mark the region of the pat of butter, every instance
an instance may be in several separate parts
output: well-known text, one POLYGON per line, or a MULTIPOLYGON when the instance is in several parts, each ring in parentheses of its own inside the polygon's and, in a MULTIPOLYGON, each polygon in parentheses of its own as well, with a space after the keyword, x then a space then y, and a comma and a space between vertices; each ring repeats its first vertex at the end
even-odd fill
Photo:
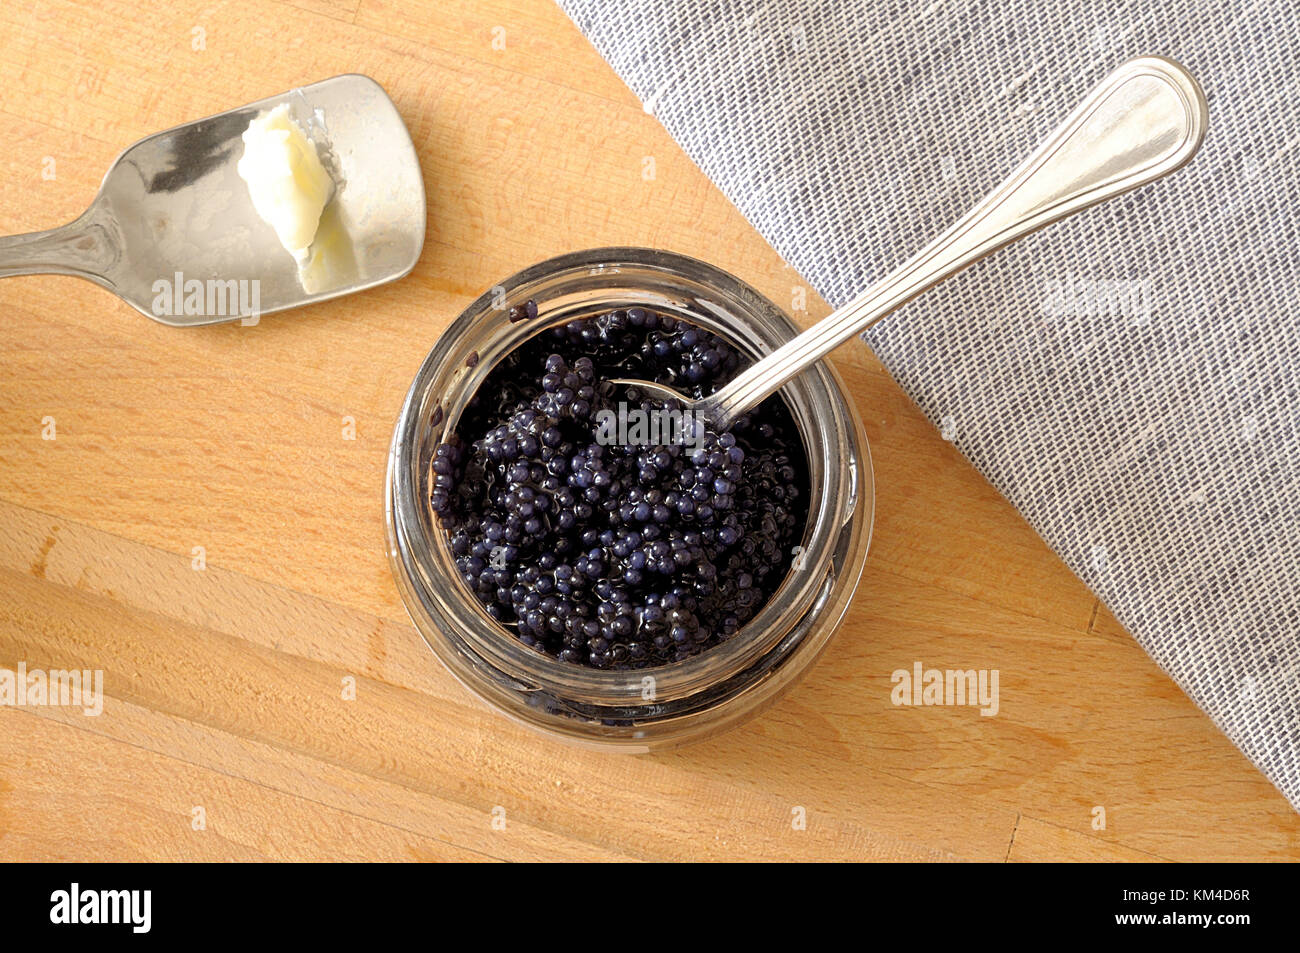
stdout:
POLYGON ((273 227, 281 244, 300 261, 305 260, 317 230, 323 210, 333 195, 334 183, 322 164, 315 145, 291 116, 287 102, 257 116, 243 134, 244 153, 237 165, 237 171, 247 184, 253 204, 259 216, 273 227))

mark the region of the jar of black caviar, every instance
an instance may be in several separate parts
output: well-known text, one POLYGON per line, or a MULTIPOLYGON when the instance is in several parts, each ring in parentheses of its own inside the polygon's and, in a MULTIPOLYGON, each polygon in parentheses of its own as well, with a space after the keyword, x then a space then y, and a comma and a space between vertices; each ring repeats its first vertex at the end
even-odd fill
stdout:
POLYGON ((501 711, 529 725, 575 741, 618 750, 643 751, 703 739, 754 716, 788 689, 816 660, 839 625, 857 588, 867 553, 873 519, 873 475, 863 427, 835 372, 824 362, 796 377, 779 392, 800 435, 809 488, 808 513, 800 541, 791 551, 788 572, 739 632, 687 659, 649 666, 603 669, 568 663, 529 646, 487 612, 458 570, 448 535, 429 503, 435 488, 434 453, 450 438, 481 385, 502 359, 538 335, 575 320, 622 309, 647 309, 718 335, 750 359, 766 354, 799 332, 785 313, 746 284, 703 262, 663 251, 635 248, 605 248, 565 255, 533 266, 495 286, 470 305, 441 337, 421 367, 403 405, 390 448, 385 497, 389 555, 397 585, 413 622, 435 653, 464 685, 501 711))

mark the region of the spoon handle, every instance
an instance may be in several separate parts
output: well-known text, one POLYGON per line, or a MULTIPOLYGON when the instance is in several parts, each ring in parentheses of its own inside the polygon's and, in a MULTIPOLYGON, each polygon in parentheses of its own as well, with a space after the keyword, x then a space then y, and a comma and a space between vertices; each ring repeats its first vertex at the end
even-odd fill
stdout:
POLYGON ((1206 100, 1198 84, 1179 63, 1160 57, 1143 57, 1127 61, 1108 76, 1022 165, 973 209, 923 249, 844 306, 746 370, 725 387, 700 403, 700 414, 724 425, 753 407, 810 364, 932 286, 1001 247, 1045 225, 1167 175, 1184 165, 1197 152, 1209 121, 1206 100))
POLYGON ((109 269, 119 256, 118 246, 109 217, 98 205, 71 223, 46 231, 0 237, 0 278, 33 274, 54 274, 71 275, 106 284, 109 269))

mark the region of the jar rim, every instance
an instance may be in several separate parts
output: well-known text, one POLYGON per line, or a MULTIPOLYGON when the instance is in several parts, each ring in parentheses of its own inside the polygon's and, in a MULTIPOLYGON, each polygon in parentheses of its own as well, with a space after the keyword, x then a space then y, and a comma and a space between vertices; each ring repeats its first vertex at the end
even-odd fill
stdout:
POLYGON ((643 677, 653 676, 657 703, 687 698, 751 666, 778 645, 793 623, 791 609, 810 604, 825 583, 841 528, 858 504, 857 470, 850 463, 855 440, 854 423, 835 374, 824 362, 807 369, 780 389, 800 431, 812 489, 801 545, 808 558, 802 569, 789 572, 756 615, 731 638, 691 658, 641 669, 596 669, 563 662, 528 647, 489 616, 454 569, 445 535, 428 508, 425 453, 441 437, 453 431, 469 398, 503 356, 532 335, 578 316, 569 306, 584 307, 584 295, 553 309, 544 289, 562 287, 562 281, 602 280, 615 289, 628 276, 655 275, 693 292, 667 311, 712 327, 753 358, 800 332, 784 311, 743 281, 705 262, 669 251, 622 246, 591 249, 558 256, 525 268, 477 297, 445 330, 422 363, 402 405, 389 451, 386 510, 390 557, 409 613, 433 648, 429 626, 472 665, 487 660, 502 678, 525 688, 607 706, 644 706, 643 677), (537 320, 512 325, 505 314, 530 298, 540 298, 537 320), (444 627, 454 626, 461 643, 449 636, 444 627), (810 434, 819 456, 812 459, 810 434))

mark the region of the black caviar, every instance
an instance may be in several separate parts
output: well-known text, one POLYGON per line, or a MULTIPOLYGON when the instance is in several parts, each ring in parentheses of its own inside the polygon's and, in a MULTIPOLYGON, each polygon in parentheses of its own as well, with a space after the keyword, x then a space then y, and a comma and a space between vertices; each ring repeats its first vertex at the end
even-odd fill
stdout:
MULTIPOLYGON (((579 319, 541 333, 502 359, 475 394, 448 441, 437 446, 432 463, 431 507, 448 533, 457 569, 489 614, 529 646, 560 660, 600 668, 643 668, 688 658, 731 638, 759 609, 787 574, 808 517, 808 482, 802 445, 789 410, 779 397, 770 398, 724 433, 669 427, 620 430, 615 440, 608 424, 620 409, 666 421, 679 406, 607 384, 611 377, 639 378, 667 384, 694 398, 710 394, 751 363, 724 339, 666 314, 635 307, 579 319)), ((514 307, 521 320, 537 316, 536 303, 514 307)))

